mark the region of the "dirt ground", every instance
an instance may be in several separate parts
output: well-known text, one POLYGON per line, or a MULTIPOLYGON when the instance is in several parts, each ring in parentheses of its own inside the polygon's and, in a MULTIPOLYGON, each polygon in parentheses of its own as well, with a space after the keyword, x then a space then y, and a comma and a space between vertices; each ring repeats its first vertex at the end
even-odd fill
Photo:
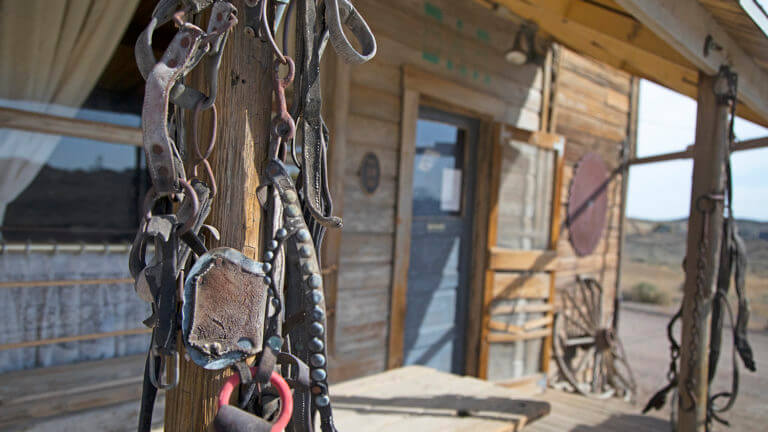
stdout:
MULTIPOLYGON (((625 302, 622 307, 619 325, 619 333, 635 374, 639 389, 637 407, 638 413, 651 396, 666 383, 665 375, 669 364, 669 348, 666 338, 666 326, 672 314, 670 308, 625 302)), ((741 367, 740 394, 733 409, 723 416, 732 423, 730 428, 717 424, 713 427, 713 431, 754 431, 765 430, 768 423, 768 365, 768 331, 752 331, 749 335, 757 365, 757 373, 752 373, 741 367)), ((731 363, 731 341, 730 332, 725 331, 722 354, 714 387, 715 391, 724 391, 730 389, 731 363)))
MULTIPOLYGON (((635 285, 643 282, 652 284, 665 293, 669 299, 667 306, 671 308, 678 308, 682 297, 682 286, 684 279, 684 275, 680 267, 676 267, 639 262, 631 260, 625 260, 623 265, 622 280, 622 292, 626 293, 635 285)), ((746 285, 751 311, 749 328, 755 330, 768 330, 768 278, 759 272, 750 271, 747 276, 746 285)), ((736 301, 733 295, 733 286, 729 297, 732 307, 736 308, 736 301)), ((758 266, 758 263, 751 263, 751 266, 758 266)))

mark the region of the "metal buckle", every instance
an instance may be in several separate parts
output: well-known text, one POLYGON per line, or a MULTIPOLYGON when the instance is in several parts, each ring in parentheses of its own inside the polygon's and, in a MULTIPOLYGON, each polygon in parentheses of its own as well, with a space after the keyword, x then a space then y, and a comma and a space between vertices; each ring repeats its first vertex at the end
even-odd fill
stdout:
POLYGON ((160 353, 157 347, 153 346, 150 350, 149 369, 149 374, 150 380, 153 386, 160 390, 165 390, 173 388, 178 384, 180 372, 179 371, 179 355, 178 351, 173 351, 171 355, 164 354, 160 353), (173 361, 171 381, 166 381, 168 369, 166 359, 173 356, 173 361), (161 375, 158 375, 156 363, 160 363, 160 371, 161 375))

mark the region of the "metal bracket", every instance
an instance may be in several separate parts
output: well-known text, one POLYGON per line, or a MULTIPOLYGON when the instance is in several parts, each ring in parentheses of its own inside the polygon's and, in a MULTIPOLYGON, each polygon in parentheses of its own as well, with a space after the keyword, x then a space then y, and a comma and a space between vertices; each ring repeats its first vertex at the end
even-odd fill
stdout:
POLYGON ((737 96, 738 74, 732 71, 728 65, 722 65, 719 70, 718 74, 718 78, 715 82, 714 87, 714 91, 718 104, 726 105, 736 101, 737 96))

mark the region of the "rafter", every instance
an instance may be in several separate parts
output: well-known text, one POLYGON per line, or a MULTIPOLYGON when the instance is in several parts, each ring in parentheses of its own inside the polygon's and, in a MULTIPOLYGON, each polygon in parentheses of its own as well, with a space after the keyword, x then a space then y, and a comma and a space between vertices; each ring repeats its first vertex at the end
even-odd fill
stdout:
POLYGON ((521 0, 476 0, 480 3, 495 9, 505 9, 515 15, 538 23, 540 29, 552 36, 557 41, 580 53, 593 57, 610 65, 641 77, 649 79, 689 96, 695 96, 698 76, 695 70, 660 56, 654 52, 643 49, 630 42, 627 37, 608 34, 576 20, 570 20, 566 16, 569 11, 569 2, 556 0, 543 0, 534 4, 521 0))
MULTIPOLYGON (((623 2, 631 2, 640 4, 665 2, 661 0, 539 0, 534 2, 526 0, 474 0, 502 14, 511 14, 537 23, 543 34, 580 53, 597 59, 609 65, 657 83, 693 98, 697 96, 698 70, 701 66, 656 29, 623 8, 623 2)), ((755 79, 742 86, 743 77, 762 76, 764 72, 748 57, 747 68, 738 69, 740 76, 740 101, 744 103, 738 108, 739 115, 749 120, 768 126, 768 110, 762 107, 768 103, 768 96, 756 96, 764 93, 763 89, 755 89, 755 79), (755 90, 751 96, 747 94, 749 88, 755 90)), ((676 29, 679 24, 669 22, 665 23, 666 33, 677 33, 676 29)), ((694 3, 699 4, 694 0, 675 0, 670 2, 694 3)), ((711 64, 705 72, 716 73, 711 64)), ((768 75, 761 78, 763 83, 768 83, 768 75)))
POLYGON ((721 65, 728 65, 739 74, 739 98, 757 114, 764 125, 768 119, 768 73, 757 65, 754 61, 717 23, 707 10, 697 0, 616 0, 617 3, 679 52, 705 74, 712 75, 717 73, 721 65), (705 51, 705 42, 710 36, 719 48, 705 51))

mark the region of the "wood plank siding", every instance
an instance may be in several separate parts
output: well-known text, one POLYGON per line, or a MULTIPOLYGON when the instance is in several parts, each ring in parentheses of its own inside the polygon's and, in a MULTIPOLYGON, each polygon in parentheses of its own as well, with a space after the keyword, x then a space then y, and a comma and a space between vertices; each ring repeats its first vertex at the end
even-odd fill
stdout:
MULTIPOLYGON (((404 66, 413 67, 428 74, 460 84, 472 92, 494 97, 502 102, 492 117, 524 129, 535 130, 539 128, 543 81, 543 68, 537 65, 513 66, 504 61, 504 53, 513 43, 515 26, 479 5, 457 0, 395 0, 388 2, 357 0, 354 4, 366 18, 377 38, 378 52, 374 60, 366 64, 352 67, 346 141, 346 161, 344 171, 344 224, 340 249, 333 360, 329 377, 336 381, 383 371, 386 366, 396 207, 404 66), (380 161, 381 177, 378 189, 371 195, 363 193, 358 175, 361 160, 368 151, 374 153, 380 161)), ((456 107, 475 111, 468 100, 468 106, 456 107)))
MULTIPOLYGON (((475 3, 457 0, 395 0, 384 2, 373 0, 356 0, 355 5, 366 19, 376 35, 379 52, 371 62, 350 67, 349 97, 347 117, 343 169, 343 227, 339 248, 334 315, 330 377, 335 382, 386 370, 397 212, 398 174, 405 69, 418 71, 418 79, 429 85, 429 77, 458 84, 467 90, 464 104, 458 106, 454 101, 463 95, 448 95, 444 98, 422 95, 421 102, 456 109, 457 113, 472 114, 524 130, 535 131, 541 128, 545 82, 544 61, 517 67, 504 61, 504 54, 513 44, 517 28, 516 24, 475 3), (381 169, 380 184, 373 194, 363 193, 359 177, 360 161, 369 151, 378 157, 381 169), (484 107, 475 102, 493 100, 493 106, 484 107)), ((567 136, 565 182, 569 182, 574 162, 586 151, 597 150, 612 169, 618 166, 620 144, 626 137, 630 84, 630 76, 563 50, 551 107, 557 114, 554 132, 567 136)), ((592 256, 577 259, 568 242, 567 229, 563 229, 558 248, 563 260, 558 265, 557 287, 570 285, 576 273, 593 273, 612 292, 617 256, 620 188, 614 180, 609 191, 610 224, 606 237, 592 256)), ((548 46, 538 40, 537 45, 543 58, 548 46)), ((561 199, 567 200, 567 188, 561 199)))
POLYGON ((604 291, 604 311, 607 320, 612 312, 615 293, 617 262, 619 258, 619 233, 621 201, 621 174, 617 171, 620 165, 622 145, 627 138, 630 116, 632 77, 626 73, 579 55, 567 49, 561 49, 554 100, 556 115, 555 132, 564 136, 567 140, 561 213, 561 233, 558 244, 558 264, 556 284, 557 291, 576 284, 576 274, 592 275, 602 284, 604 291), (615 174, 607 189, 608 201, 608 213, 602 238, 593 253, 587 256, 578 257, 571 245, 565 217, 568 197, 568 190, 576 162, 587 152, 596 152, 602 157, 609 170, 615 174))

